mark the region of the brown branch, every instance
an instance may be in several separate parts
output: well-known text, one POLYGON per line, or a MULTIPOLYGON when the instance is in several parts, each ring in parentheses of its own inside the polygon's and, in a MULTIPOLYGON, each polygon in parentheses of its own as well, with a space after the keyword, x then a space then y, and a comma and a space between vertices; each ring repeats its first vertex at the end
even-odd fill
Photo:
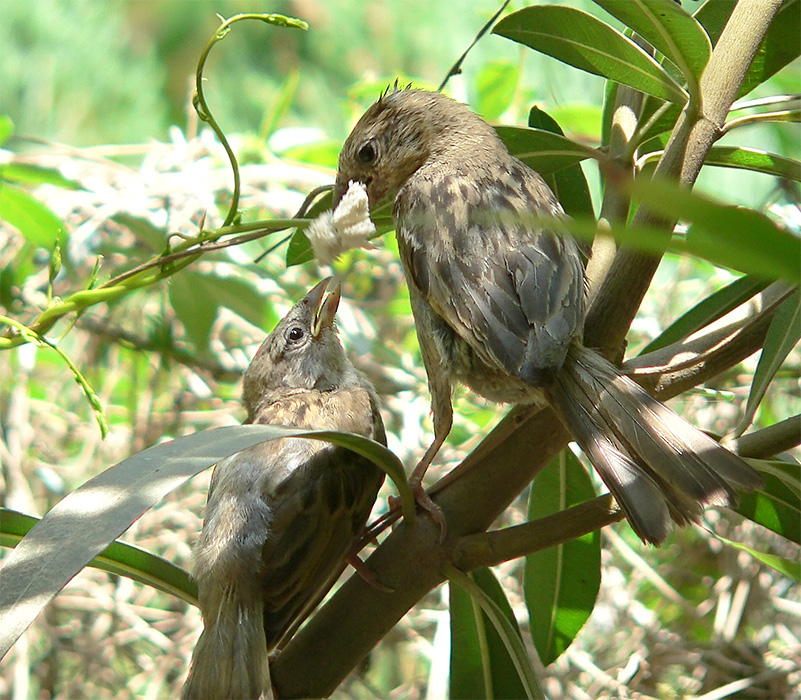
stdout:
POLYGON ((763 429, 748 434, 736 439, 724 442, 727 448, 731 449, 742 456, 757 459, 764 459, 769 458, 796 447, 801 444, 801 415, 796 415, 763 429))

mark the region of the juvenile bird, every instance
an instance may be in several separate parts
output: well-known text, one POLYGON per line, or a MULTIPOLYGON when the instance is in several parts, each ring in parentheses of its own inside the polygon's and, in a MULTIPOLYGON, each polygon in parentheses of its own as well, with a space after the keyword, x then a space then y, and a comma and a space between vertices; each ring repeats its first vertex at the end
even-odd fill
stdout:
MULTIPOLYGON (((252 447, 219 462, 212 476, 202 533, 195 550, 193 576, 197 582, 204 629, 195 648, 182 699, 272 698, 267 654, 300 624, 336 581, 356 540, 363 529, 385 474, 367 459, 324 441, 287 437, 252 447)), ((348 362, 333 323, 341 292, 338 284, 325 297, 331 278, 317 285, 295 305, 262 344, 244 375, 243 400, 250 424, 270 424, 351 432, 386 443, 377 395, 371 384, 348 362)))
POLYGON ((410 479, 416 487, 452 426, 451 387, 459 381, 490 401, 550 405, 598 471, 642 540, 661 544, 671 528, 671 520, 681 524, 699 519, 703 505, 728 505, 736 500, 735 487, 750 489, 762 484, 759 475, 747 464, 672 412, 594 351, 581 345, 586 306, 583 259, 574 239, 536 223, 536 218, 566 216, 552 191, 538 174, 510 154, 494 130, 465 106, 439 93, 395 87, 367 110, 346 140, 339 158, 334 205, 352 180, 364 184, 372 207, 392 197, 397 239, 431 394, 435 439, 410 479))

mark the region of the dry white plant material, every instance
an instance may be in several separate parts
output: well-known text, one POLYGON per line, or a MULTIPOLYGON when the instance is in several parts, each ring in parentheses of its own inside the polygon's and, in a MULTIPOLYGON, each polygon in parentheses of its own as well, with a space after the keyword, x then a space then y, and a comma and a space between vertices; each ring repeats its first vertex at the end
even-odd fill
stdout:
POLYGON ((310 223, 305 232, 312 246, 316 259, 322 264, 329 265, 343 253, 353 248, 373 248, 370 238, 377 232, 369 216, 369 202, 367 193, 361 183, 351 181, 347 190, 335 210, 322 212, 315 220, 310 223))

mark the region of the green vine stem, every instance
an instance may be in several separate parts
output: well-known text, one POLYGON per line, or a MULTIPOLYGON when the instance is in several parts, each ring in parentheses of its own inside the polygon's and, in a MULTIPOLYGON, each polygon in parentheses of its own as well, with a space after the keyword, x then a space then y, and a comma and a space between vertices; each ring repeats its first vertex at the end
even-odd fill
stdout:
POLYGON ((26 342, 30 342, 42 347, 47 347, 52 349, 58 354, 68 367, 84 393, 92 409, 100 429, 102 438, 106 437, 109 429, 108 422, 99 398, 79 369, 64 351, 54 343, 41 336, 30 328, 19 322, 6 316, 0 315, 0 323, 14 327, 20 334, 16 337, 24 338, 26 342))
POLYGON ((232 25, 236 22, 243 20, 256 20, 282 27, 306 30, 309 26, 305 21, 276 14, 238 14, 230 18, 226 19, 219 15, 221 24, 209 40, 201 53, 196 72, 196 91, 193 97, 193 105, 200 119, 209 124, 225 150, 232 167, 234 182, 231 204, 227 215, 224 221, 223 227, 229 226, 235 221, 238 211, 240 192, 240 174, 237 159, 231 147, 208 106, 203 89, 203 72, 208 55, 215 44, 223 39, 230 31, 232 25))

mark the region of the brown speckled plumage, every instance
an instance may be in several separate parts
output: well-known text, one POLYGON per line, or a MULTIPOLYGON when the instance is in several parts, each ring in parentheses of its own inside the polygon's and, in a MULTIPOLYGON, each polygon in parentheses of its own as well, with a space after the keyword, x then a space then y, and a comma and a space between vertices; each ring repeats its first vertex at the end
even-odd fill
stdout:
POLYGON ((581 344, 585 306, 584 266, 577 243, 553 226, 544 228, 537 218, 565 216, 555 196, 539 175, 509 153, 493 129, 465 106, 439 93, 397 88, 384 94, 361 118, 341 150, 334 203, 353 179, 365 184, 372 207, 391 197, 398 241, 432 396, 435 438, 414 476, 419 479, 452 425, 451 386, 457 380, 491 401, 526 403, 546 402, 554 409, 602 476, 641 539, 660 544, 669 533, 671 518, 680 524, 700 518, 703 504, 730 504, 736 500, 735 486, 754 489, 762 480, 749 466, 665 408, 603 358, 581 344))
MULTIPOLYGON (((182 692, 182 698, 270 698, 268 653, 307 616, 339 576, 357 536, 362 532, 385 474, 372 463, 350 451, 322 441, 298 438, 284 438, 256 445, 218 463, 212 477, 202 534, 195 550, 193 577, 197 580, 204 630, 194 652, 190 674, 182 692)), ((347 360, 332 324, 339 296, 338 288, 324 300, 327 279, 296 304, 261 346, 245 374, 243 394, 249 422, 351 432, 386 443, 375 390, 347 360)))

